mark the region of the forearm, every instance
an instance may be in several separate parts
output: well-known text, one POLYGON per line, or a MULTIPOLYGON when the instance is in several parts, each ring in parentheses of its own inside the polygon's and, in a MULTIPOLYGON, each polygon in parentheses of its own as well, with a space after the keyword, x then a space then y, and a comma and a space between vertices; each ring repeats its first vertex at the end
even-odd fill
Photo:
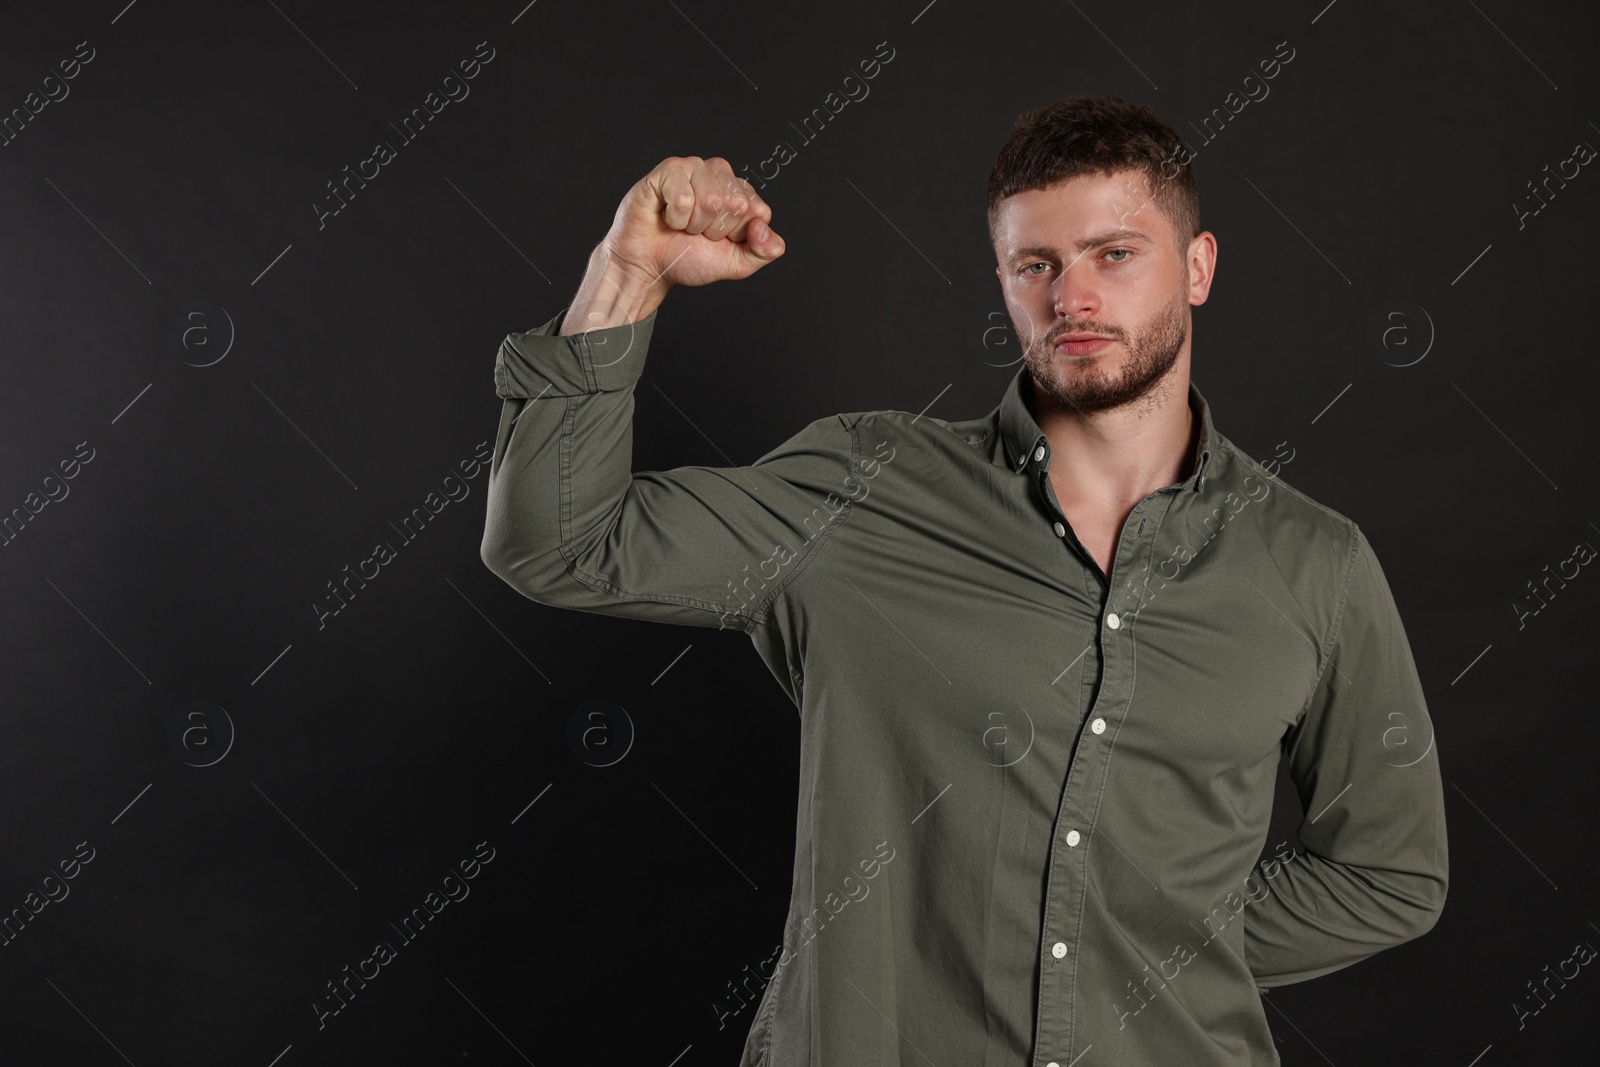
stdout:
MULTIPOLYGON (((491 467, 482 558, 491 569, 532 599, 563 606, 586 607, 596 598, 593 591, 569 579, 569 565, 605 537, 632 482, 631 462, 633 391, 645 361, 654 324, 653 308, 642 318, 565 334, 557 332, 557 322, 573 320, 573 307, 530 331, 510 334, 502 341, 495 366, 496 393, 504 399, 491 467)), ((608 274, 602 262, 584 279, 595 300, 608 302, 617 314, 635 313, 643 307, 621 277, 608 274)))
POLYGON ((1311 979, 1343 968, 1428 932, 1442 911, 1448 876, 1442 859, 1433 869, 1398 870, 1338 863, 1312 853, 1298 851, 1288 863, 1267 860, 1257 866, 1257 877, 1268 887, 1268 895, 1245 914, 1245 956, 1259 987, 1270 988, 1311 979))

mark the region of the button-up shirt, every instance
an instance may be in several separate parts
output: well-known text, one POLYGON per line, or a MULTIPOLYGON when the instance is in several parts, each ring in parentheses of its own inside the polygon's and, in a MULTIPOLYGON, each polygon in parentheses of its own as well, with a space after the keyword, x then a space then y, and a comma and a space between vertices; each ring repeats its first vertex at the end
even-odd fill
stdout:
POLYGON ((801 726, 796 846, 788 924, 743 1050, 742 1067, 1222 1065, 1279 1064, 1261 990, 1330 973, 1430 930, 1444 904, 1448 859, 1437 745, 1398 610, 1372 547, 1353 521, 1298 492, 1215 430, 1210 408, 1192 385, 1188 401, 1200 427, 1184 480, 1144 496, 1121 525, 1108 578, 1077 539, 1048 479, 1053 448, 1026 406, 1032 380, 1021 366, 987 416, 953 421, 887 409, 818 418, 749 466, 631 470, 632 408, 658 312, 638 322, 560 337, 566 308, 537 329, 504 338, 494 368, 502 399, 481 556, 494 573, 540 604, 645 620, 742 630, 798 710, 801 726), (1304 805, 1298 841, 1264 855, 1280 759, 1304 805))

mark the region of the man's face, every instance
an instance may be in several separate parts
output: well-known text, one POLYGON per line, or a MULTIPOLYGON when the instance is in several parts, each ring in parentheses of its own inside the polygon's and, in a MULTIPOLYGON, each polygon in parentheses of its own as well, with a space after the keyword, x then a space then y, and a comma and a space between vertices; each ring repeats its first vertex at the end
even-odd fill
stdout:
POLYGON ((1155 401, 1181 358, 1186 369, 1189 352, 1190 305, 1204 303, 1210 285, 1210 265, 1204 245, 1215 255, 1212 235, 1202 233, 1189 247, 1202 246, 1195 271, 1190 271, 1190 255, 1179 255, 1171 221, 1150 198, 1148 180, 1137 170, 1109 176, 1080 176, 1046 188, 1012 195, 1000 203, 995 232, 997 271, 1010 316, 1023 342, 1023 354, 1036 387, 1064 407, 1086 414, 1118 408, 1144 398, 1155 401), (1108 341, 1064 343, 1073 334, 1093 334, 1108 341))

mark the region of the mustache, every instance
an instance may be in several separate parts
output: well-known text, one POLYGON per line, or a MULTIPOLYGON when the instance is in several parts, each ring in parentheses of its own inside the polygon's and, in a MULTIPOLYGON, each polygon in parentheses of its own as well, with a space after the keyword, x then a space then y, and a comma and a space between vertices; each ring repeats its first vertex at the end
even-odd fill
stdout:
POLYGON ((1050 331, 1045 337, 1043 344, 1048 347, 1052 347, 1058 342, 1060 338, 1069 334, 1080 333, 1092 334, 1096 336, 1111 339, 1122 339, 1121 331, 1111 328, 1093 325, 1084 325, 1080 326, 1067 326, 1050 331))

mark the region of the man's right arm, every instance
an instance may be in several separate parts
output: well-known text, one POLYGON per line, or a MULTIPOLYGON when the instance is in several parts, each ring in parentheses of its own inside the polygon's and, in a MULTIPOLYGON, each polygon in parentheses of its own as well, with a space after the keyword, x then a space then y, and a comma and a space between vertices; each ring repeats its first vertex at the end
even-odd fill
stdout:
POLYGON ((838 494, 850 472, 854 434, 840 416, 817 420, 747 468, 692 467, 635 473, 631 470, 633 391, 640 378, 659 306, 670 287, 746 278, 784 253, 784 242, 770 227, 771 209, 724 159, 690 156, 665 159, 626 193, 570 307, 536 329, 504 338, 495 365, 496 392, 504 401, 491 469, 482 557, 492 571, 537 602, 582 610, 709 626, 752 628, 798 567, 788 566, 827 540, 818 535, 845 506, 838 494))
POLYGON ((838 415, 817 420, 748 467, 690 467, 634 473, 631 462, 634 391, 644 367, 660 301, 629 290, 625 279, 604 279, 604 261, 591 260, 592 273, 572 305, 533 330, 506 336, 495 362, 496 393, 504 400, 490 469, 486 524, 481 553, 485 565, 525 595, 541 604, 642 619, 748 631, 758 622, 807 554, 822 546, 844 506, 855 443, 849 426, 838 415), (558 332, 558 325, 613 313, 624 321, 579 332, 558 332))

